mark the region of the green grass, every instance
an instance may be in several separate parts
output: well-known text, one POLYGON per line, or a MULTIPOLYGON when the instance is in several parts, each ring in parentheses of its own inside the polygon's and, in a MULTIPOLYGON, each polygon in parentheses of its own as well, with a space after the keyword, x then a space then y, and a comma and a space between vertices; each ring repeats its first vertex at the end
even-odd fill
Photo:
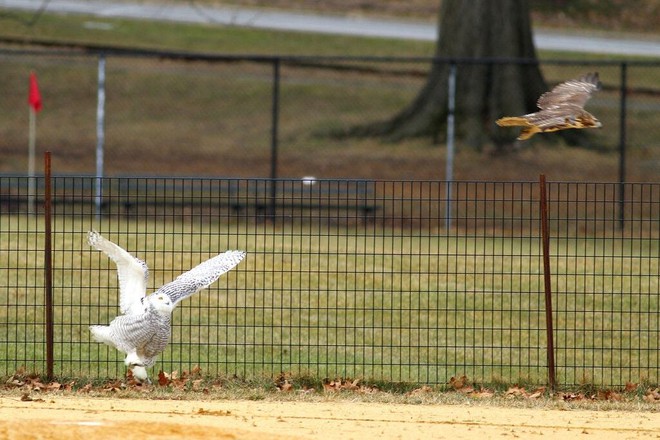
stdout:
MULTIPOLYGON (((239 248, 249 251, 247 259, 210 289, 191 298, 174 313, 173 341, 154 370, 184 370, 198 364, 208 375, 237 374, 243 378, 284 371, 316 377, 357 377, 373 380, 418 383, 444 383, 452 376, 464 374, 477 381, 544 383, 546 379, 545 335, 539 241, 533 238, 432 234, 342 227, 232 223, 213 225, 190 222, 137 223, 109 220, 93 225, 88 221, 58 217, 54 227, 55 358, 57 375, 80 377, 122 376, 121 354, 91 341, 86 325, 108 322, 116 313, 116 278, 113 266, 101 255, 86 248, 84 231, 94 226, 147 262, 152 269, 152 288, 163 284, 220 249, 239 248)), ((657 383, 657 348, 659 300, 657 245, 632 239, 601 239, 594 242, 603 246, 589 249, 581 239, 558 244, 553 262, 559 383, 621 385, 628 381, 657 383), (619 255, 616 245, 628 250, 619 255)), ((0 345, 1 371, 11 375, 15 360, 43 373, 43 351, 43 287, 41 227, 31 218, 2 216, 0 236, 4 251, 0 257, 9 295, 0 320, 5 323, 6 342, 0 345)))
POLYGON ((23 24, 33 16, 29 13, 12 11, 0 17, 0 36, 7 38, 18 38, 60 41, 64 42, 120 46, 133 48, 156 49, 233 54, 325 55, 379 55, 383 56, 399 54, 428 56, 433 54, 434 45, 428 42, 403 41, 396 39, 372 38, 361 38, 320 34, 308 34, 224 26, 142 21, 125 19, 90 17, 75 15, 44 14, 33 27, 23 24), (85 24, 90 22, 101 22, 113 25, 111 30, 89 29, 85 24))
MULTIPOLYGON (((169 370, 197 364, 210 374, 260 375, 262 370, 363 377, 380 380, 444 383, 451 375, 467 374, 474 379, 537 382, 546 380, 539 247, 537 239, 436 235, 424 232, 407 235, 397 231, 334 228, 240 224, 219 225, 109 221, 95 226, 147 260, 153 269, 152 286, 161 285, 221 248, 245 248, 250 258, 215 287, 195 297, 175 314, 174 342, 157 367, 169 370)), ((108 62, 106 173, 136 173, 266 176, 269 171, 271 66, 246 63, 220 65, 112 58, 108 62)), ((650 240, 596 238, 555 243, 560 255, 554 260, 560 382, 569 383, 620 383, 641 378, 657 384, 658 326, 651 313, 658 313, 658 247, 650 240)), ((329 130, 388 117, 406 105, 419 90, 424 77, 316 70, 285 65, 283 71, 280 146, 281 176, 351 177, 439 179, 444 168, 443 148, 430 148, 427 138, 391 145, 375 140, 338 140, 321 136, 329 130)), ((99 18, 45 15, 33 28, 21 24, 29 15, 14 13, 0 18, 2 36, 134 47, 137 40, 143 48, 241 54, 427 56, 433 53, 433 44, 240 29, 103 19, 115 25, 112 32, 86 29, 84 23, 99 18)), ((96 59, 9 57, 0 65, 1 118, 6 122, 0 141, 0 171, 24 170, 27 120, 23 85, 31 68, 38 71, 46 108, 39 116, 39 148, 53 150, 56 172, 94 172, 96 59)), ((116 312, 116 284, 113 266, 83 243, 92 221, 61 218, 55 228, 56 359, 57 374, 94 377, 122 375, 121 355, 90 341, 87 324, 107 322, 116 312)), ((42 372, 43 334, 42 230, 39 218, 4 216, 0 217, 0 266, 7 289, 6 306, 0 312, 8 343, 0 345, 0 359, 17 359, 42 372)), ((513 157, 499 158, 458 149, 457 179, 535 180, 541 171, 555 180, 615 180, 616 156, 557 147, 540 149, 533 144, 513 157)), ((630 98, 630 180, 657 180, 657 161, 648 149, 656 143, 657 104, 652 98, 635 96, 630 98)), ((588 104, 609 129, 593 133, 604 149, 614 149, 618 141, 617 67, 599 69, 608 89, 588 104)), ((655 87, 660 79, 658 69, 633 67, 629 72, 632 87, 655 87)), ((544 65, 546 79, 553 83, 584 73, 586 67, 544 65)), ((541 52, 541 58, 556 58, 558 54, 541 52)), ((11 370, 15 364, 4 362, 0 370, 11 370)), ((579 59, 603 59, 593 55, 579 55, 579 59)), ((423 73, 426 67, 419 64, 411 68, 423 73)))

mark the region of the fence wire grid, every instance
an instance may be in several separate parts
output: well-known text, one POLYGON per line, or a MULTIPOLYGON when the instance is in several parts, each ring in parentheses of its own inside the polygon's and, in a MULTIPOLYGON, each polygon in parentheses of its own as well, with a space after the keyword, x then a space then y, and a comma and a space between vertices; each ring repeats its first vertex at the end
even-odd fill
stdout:
MULTIPOLYGON (((95 196, 96 177, 52 177, 52 239, 54 326, 54 373, 59 376, 94 377, 121 377, 125 370, 121 353, 93 341, 87 326, 107 323, 118 314, 118 287, 115 264, 85 243, 87 230, 95 229, 150 265, 149 292, 225 249, 243 249, 247 259, 209 288, 182 302, 173 315, 172 341, 151 372, 192 369, 196 364, 209 375, 236 374, 242 376, 285 371, 324 377, 346 377, 439 384, 460 373, 476 380, 547 382, 548 368, 538 182, 473 182, 269 179, 104 178, 102 201, 95 196)), ((660 382, 660 184, 547 183, 557 381, 562 386, 588 382, 612 387, 631 381, 660 382)), ((42 374, 46 368, 43 177, 37 177, 35 198, 28 197, 29 177, 0 177, 0 374, 9 375, 21 367, 42 374)))

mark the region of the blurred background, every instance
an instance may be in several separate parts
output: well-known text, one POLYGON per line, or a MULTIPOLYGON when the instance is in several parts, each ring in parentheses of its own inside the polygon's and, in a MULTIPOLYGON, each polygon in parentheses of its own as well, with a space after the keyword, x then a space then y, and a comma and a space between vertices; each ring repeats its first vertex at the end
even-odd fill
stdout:
MULTIPOLYGON (((120 18, 122 5, 127 8, 135 4, 116 1, 112 14, 107 3, 79 2, 83 13, 61 12, 62 1, 0 1, 0 173, 25 174, 28 168, 29 114, 27 100, 29 73, 36 72, 43 101, 36 123, 37 158, 46 149, 52 152, 55 173, 94 174, 98 133, 99 60, 105 61, 103 133, 104 173, 110 176, 159 175, 225 177, 270 177, 275 166, 278 177, 401 179, 445 179, 447 155, 445 121, 436 134, 393 141, 383 137, 344 136, 352 127, 388 120, 414 100, 427 80, 436 46, 434 35, 441 4, 438 0, 393 1, 212 1, 145 3, 159 19, 120 18), (295 28, 298 20, 331 19, 352 29, 388 28, 419 29, 421 37, 363 36, 338 33, 263 28, 254 24, 276 12, 284 14, 282 28, 295 28), (229 12, 224 23, 214 19, 217 10, 229 12), (182 21, 164 20, 171 13, 182 21), (184 11, 197 18, 188 20, 184 11)), ((616 181, 624 168, 627 181, 658 181, 660 174, 660 56, 637 54, 636 47, 660 46, 657 30, 660 6, 655 2, 537 0, 529 2, 540 68, 548 87, 591 71, 599 71, 603 88, 586 106, 600 120, 605 128, 588 132, 589 146, 576 147, 554 134, 538 135, 528 142, 513 142, 503 155, 487 143, 475 149, 459 130, 455 141, 454 178, 461 180, 535 180, 540 172, 555 180, 616 181), (557 49, 557 42, 568 37, 568 49, 557 49)), ((470 74, 471 65, 458 65, 457 77, 470 74)), ((456 112, 457 126, 466 115, 456 112)))

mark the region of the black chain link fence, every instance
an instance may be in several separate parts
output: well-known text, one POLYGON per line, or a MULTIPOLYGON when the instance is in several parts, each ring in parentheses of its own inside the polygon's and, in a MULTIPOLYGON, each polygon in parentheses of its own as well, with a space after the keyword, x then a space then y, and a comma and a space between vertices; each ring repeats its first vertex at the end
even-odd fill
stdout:
MULTIPOLYGON (((37 72, 44 105, 37 122, 37 152, 52 151, 58 171, 89 175, 96 172, 97 127, 103 126, 104 173, 109 176, 138 175, 233 177, 297 177, 444 180, 445 151, 443 134, 435 139, 413 139, 394 144, 371 138, 344 138, 336 134, 358 125, 387 120, 409 105, 423 86, 432 63, 432 58, 251 57, 155 52, 103 52, 82 48, 84 50, 1 50, 0 115, 4 125, 0 141, 0 173, 25 173, 27 169, 28 120, 27 79, 31 70, 37 72), (99 60, 105 60, 105 102, 102 123, 97 119, 99 60)), ((621 148, 626 149, 624 169, 627 182, 657 181, 660 159, 658 128, 660 124, 660 63, 656 61, 624 60, 618 61, 543 60, 540 65, 549 86, 597 70, 605 88, 586 105, 603 123, 603 130, 589 130, 593 146, 603 154, 585 156, 581 149, 557 150, 555 134, 546 134, 519 145, 522 150, 510 162, 473 153, 458 136, 455 176, 462 179, 533 180, 541 173, 551 173, 556 180, 618 181, 621 148), (497 166, 499 174, 489 178, 486 171, 497 166)), ((456 60, 458 79, 476 65, 474 61, 456 60)), ((482 60, 486 63, 500 63, 504 60, 482 60)))
MULTIPOLYGON (((103 178, 103 197, 96 197, 96 177, 53 177, 52 183, 53 374, 63 377, 116 377, 124 375, 123 355, 92 340, 87 326, 108 323, 118 312, 118 288, 114 263, 86 244, 86 231, 95 229, 150 265, 150 292, 207 258, 227 249, 247 250, 247 259, 209 288, 184 301, 174 312, 172 341, 152 371, 190 370, 197 364, 206 375, 277 374, 282 371, 322 378, 336 376, 436 384, 463 373, 473 380, 548 383, 548 367, 539 184, 535 182, 459 182, 395 180, 142 178, 103 178)), ((558 385, 593 384, 613 387, 631 382, 659 383, 660 343, 660 184, 549 183, 547 187, 556 371, 558 385)), ((10 375, 22 366, 31 372, 46 373, 44 177, 37 177, 35 199, 28 197, 28 177, 0 177, 0 375, 10 375)))

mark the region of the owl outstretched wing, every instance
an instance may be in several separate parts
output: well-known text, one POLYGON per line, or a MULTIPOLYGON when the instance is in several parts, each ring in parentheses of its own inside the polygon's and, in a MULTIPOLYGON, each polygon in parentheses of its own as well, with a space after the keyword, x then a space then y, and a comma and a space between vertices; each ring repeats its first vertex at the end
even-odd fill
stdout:
POLYGON ((148 277, 148 268, 145 262, 133 256, 122 248, 114 243, 106 239, 96 231, 93 230, 88 233, 88 244, 93 247, 103 252, 116 264, 120 290, 119 305, 122 314, 132 314, 139 313, 143 310, 140 305, 141 299, 145 297, 146 293, 148 277))
POLYGON ((244 251, 226 251, 198 265, 192 269, 182 274, 173 281, 164 285, 153 294, 164 293, 169 296, 173 304, 175 305, 184 299, 209 286, 219 278, 223 274, 229 271, 242 261, 246 254, 244 251))

